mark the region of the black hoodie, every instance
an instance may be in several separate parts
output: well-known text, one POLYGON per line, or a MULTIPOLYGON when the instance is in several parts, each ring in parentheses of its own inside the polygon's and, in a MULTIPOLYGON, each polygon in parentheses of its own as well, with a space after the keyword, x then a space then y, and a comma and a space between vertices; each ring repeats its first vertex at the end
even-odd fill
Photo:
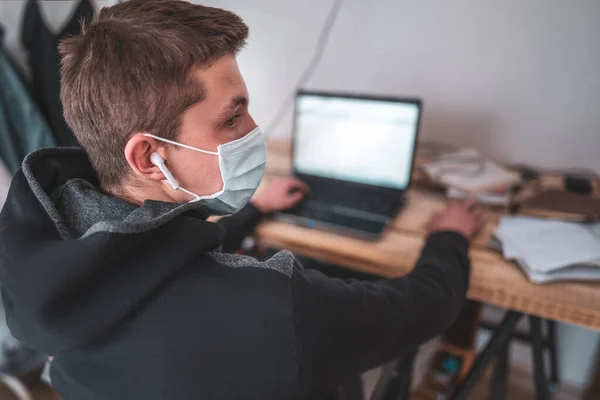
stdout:
POLYGON ((304 270, 289 252, 280 252, 264 263, 248 257, 222 253, 219 249, 232 250, 261 216, 251 205, 218 224, 206 221, 207 211, 198 203, 184 205, 147 201, 139 207, 100 192, 95 174, 83 150, 74 149, 47 149, 30 154, 14 178, 0 221, 0 275, 8 325, 15 336, 29 346, 54 357, 50 373, 52 384, 66 400, 317 399, 332 391, 343 379, 401 356, 450 326, 465 298, 469 274, 468 241, 457 233, 443 232, 430 235, 415 269, 405 277, 371 282, 333 279, 313 270, 304 270))

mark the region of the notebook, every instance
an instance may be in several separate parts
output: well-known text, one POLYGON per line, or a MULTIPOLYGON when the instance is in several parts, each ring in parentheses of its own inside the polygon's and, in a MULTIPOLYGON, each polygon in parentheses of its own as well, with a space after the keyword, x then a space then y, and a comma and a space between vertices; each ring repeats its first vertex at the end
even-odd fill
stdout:
POLYGON ((588 221, 600 219, 600 199, 589 196, 554 189, 547 190, 524 201, 519 207, 519 213, 542 217, 576 221, 588 221))

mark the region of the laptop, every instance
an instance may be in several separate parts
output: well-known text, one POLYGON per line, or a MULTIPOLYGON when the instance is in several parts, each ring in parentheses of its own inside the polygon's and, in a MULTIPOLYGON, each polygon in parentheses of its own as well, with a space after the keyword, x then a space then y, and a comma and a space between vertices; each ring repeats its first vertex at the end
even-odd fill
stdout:
POLYGON ((276 215, 276 219, 311 228, 329 230, 366 239, 377 239, 406 202, 406 192, 410 185, 422 106, 420 100, 308 91, 299 91, 296 96, 293 136, 293 174, 307 184, 311 191, 309 197, 296 208, 276 215))

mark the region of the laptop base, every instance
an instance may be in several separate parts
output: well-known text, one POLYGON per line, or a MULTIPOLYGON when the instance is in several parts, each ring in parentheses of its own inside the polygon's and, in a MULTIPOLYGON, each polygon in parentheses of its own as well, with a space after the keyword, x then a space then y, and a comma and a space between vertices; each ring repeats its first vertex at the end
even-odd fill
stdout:
POLYGON ((393 216, 396 212, 389 216, 380 215, 333 205, 315 205, 315 202, 306 202, 297 208, 287 212, 277 213, 273 216, 277 220, 313 229, 322 230, 371 241, 377 240, 393 220, 393 216))

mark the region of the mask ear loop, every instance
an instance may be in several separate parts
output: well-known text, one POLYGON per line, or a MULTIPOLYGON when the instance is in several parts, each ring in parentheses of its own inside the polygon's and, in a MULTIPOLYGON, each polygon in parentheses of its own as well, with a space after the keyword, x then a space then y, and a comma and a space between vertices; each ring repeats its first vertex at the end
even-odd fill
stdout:
POLYGON ((219 151, 215 152, 201 149, 181 143, 160 137, 152 134, 147 133, 143 135, 149 137, 150 137, 163 142, 178 146, 184 148, 203 153, 213 155, 219 155, 219 151))
POLYGON ((194 193, 182 187, 179 187, 179 191, 180 190, 194 197, 194 200, 191 201, 196 201, 201 199, 201 197, 194 193))

